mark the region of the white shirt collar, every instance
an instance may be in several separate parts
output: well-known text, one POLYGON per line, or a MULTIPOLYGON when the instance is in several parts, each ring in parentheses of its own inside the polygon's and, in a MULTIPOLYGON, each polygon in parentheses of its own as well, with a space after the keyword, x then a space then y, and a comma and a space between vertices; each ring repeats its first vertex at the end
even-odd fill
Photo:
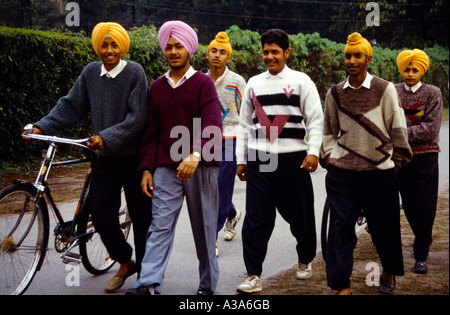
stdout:
POLYGON ((115 66, 112 70, 108 72, 104 66, 104 64, 102 64, 100 77, 101 76, 105 76, 104 75, 109 78, 114 78, 121 73, 127 64, 127 62, 126 61, 121 59, 116 67, 115 66))
POLYGON ((357 88, 351 86, 347 77, 347 79, 345 83, 343 88, 345 89, 347 88, 358 89, 362 87, 367 88, 365 89, 370 89, 371 85, 371 82, 374 76, 367 72, 366 78, 365 79, 363 83, 357 88))
POLYGON ((414 93, 422 86, 422 82, 420 80, 418 83, 413 86, 409 87, 411 86, 406 85, 406 83, 404 83, 405 89, 408 91, 410 91, 414 93))
MULTIPOLYGON (((215 83, 216 88, 217 88, 229 72, 230 71, 228 67, 226 66, 222 75, 218 78, 217 79, 215 83)), ((208 70, 207 75, 210 76, 211 76, 211 72, 212 71, 208 70)))
POLYGON ((173 87, 171 88, 176 88, 180 86, 185 82, 193 75, 197 72, 191 65, 189 68, 180 80, 179 80, 176 85, 173 80, 170 76, 170 74, 171 70, 165 73, 166 79, 167 77, 168 83, 173 87))
POLYGON ((284 68, 282 71, 275 75, 273 75, 267 70, 264 74, 265 77, 267 78, 274 77, 285 78, 290 70, 290 69, 286 64, 284 68))

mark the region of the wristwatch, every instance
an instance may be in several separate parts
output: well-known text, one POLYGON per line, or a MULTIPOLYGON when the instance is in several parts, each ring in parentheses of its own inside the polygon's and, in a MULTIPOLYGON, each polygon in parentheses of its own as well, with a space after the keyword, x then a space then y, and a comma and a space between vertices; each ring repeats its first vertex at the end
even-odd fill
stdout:
POLYGON ((192 155, 197 158, 200 159, 201 154, 198 152, 193 152, 192 155))

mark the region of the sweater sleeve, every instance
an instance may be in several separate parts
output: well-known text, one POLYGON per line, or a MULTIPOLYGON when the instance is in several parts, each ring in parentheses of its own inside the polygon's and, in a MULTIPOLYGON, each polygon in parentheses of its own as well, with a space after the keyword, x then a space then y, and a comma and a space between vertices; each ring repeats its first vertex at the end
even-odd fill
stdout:
POLYGON ((90 111, 90 107, 87 89, 85 81, 85 76, 91 66, 89 65, 84 69, 67 95, 59 99, 55 107, 51 110, 49 114, 33 125, 42 130, 43 133, 49 135, 53 135, 67 128, 81 120, 90 111))
POLYGON ((251 87, 252 79, 250 79, 245 89, 240 111, 239 120, 239 126, 236 143, 236 152, 237 164, 246 164, 248 155, 248 144, 250 131, 252 127, 253 123, 252 116, 254 111, 251 98, 251 87))
POLYGON ((105 143, 105 147, 117 149, 125 145, 138 136, 141 132, 146 122, 148 98, 148 88, 147 79, 144 70, 139 66, 139 71, 136 71, 133 77, 134 83, 127 100, 127 105, 128 113, 123 121, 103 130, 99 134, 105 143))
POLYGON ((323 168, 327 168, 329 159, 334 146, 335 146, 337 137, 340 129, 337 109, 336 102, 332 94, 330 89, 327 93, 325 103, 324 118, 323 137, 319 158, 320 163, 323 168))
POLYGON ((309 136, 308 142, 309 148, 308 153, 319 157, 320 148, 322 143, 323 123, 323 112, 322 108, 319 94, 315 85, 308 76, 304 81, 302 89, 302 93, 301 104, 300 103, 301 110, 305 117, 306 121, 305 126, 309 136))
POLYGON ((200 111, 201 125, 199 133, 193 135, 194 137, 192 149, 192 152, 201 152, 202 160, 208 162, 220 160, 220 151, 222 144, 222 130, 221 105, 213 81, 205 75, 200 89, 199 106, 200 111))
POLYGON ((157 138, 160 128, 159 120, 157 119, 158 115, 157 115, 155 106, 153 105, 152 92, 152 86, 148 95, 148 115, 146 118, 146 124, 144 134, 143 134, 139 149, 139 171, 144 172, 142 171, 148 170, 153 173, 156 167, 156 163, 157 145, 158 143, 157 138))

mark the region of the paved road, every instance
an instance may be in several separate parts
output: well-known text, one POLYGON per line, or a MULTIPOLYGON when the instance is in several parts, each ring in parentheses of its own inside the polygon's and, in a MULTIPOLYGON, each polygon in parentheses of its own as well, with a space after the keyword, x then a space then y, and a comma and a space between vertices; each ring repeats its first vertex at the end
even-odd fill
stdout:
MULTIPOLYGON (((117 269, 116 267, 106 274, 101 276, 92 276, 84 270, 82 266, 76 267, 62 264, 51 244, 46 262, 26 293, 38 295, 95 294, 99 295, 104 294, 103 287, 117 269), (66 284, 66 280, 72 280, 78 270, 79 274, 79 286, 70 286, 66 284)), ((175 237, 174 247, 166 273, 162 293, 168 295, 191 295, 196 293, 198 282, 198 265, 187 211, 184 207, 180 216, 175 237)), ((240 232, 232 242, 225 242, 220 232, 219 239, 219 246, 220 254, 219 258, 220 276, 218 287, 216 291, 216 295, 231 295, 236 294, 236 287, 245 278, 245 269, 242 257, 242 245, 240 232)), ((268 254, 263 267, 263 279, 271 276, 291 267, 296 264, 295 242, 289 231, 289 227, 280 216, 278 216, 276 226, 269 244, 268 254)), ((449 182, 449 123, 445 122, 441 131, 440 178, 440 189, 449 182)), ((326 170, 320 169, 312 175, 315 192, 317 230, 319 234, 322 207, 326 195, 324 185, 326 170)), ((245 212, 245 184, 237 180, 234 198, 235 205, 245 212)), ((130 277, 118 294, 123 294, 125 290, 133 285, 135 277, 130 277)), ((242 219, 238 225, 238 232, 242 227, 242 219)), ((64 206, 73 210, 74 204, 64 206)))

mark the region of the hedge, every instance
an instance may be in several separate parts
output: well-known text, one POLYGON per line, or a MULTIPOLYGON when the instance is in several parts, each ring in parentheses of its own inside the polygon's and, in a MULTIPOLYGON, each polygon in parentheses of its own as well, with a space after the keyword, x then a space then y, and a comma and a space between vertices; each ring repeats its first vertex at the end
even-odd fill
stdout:
MULTIPOLYGON (((36 154, 38 148, 43 146, 24 145, 20 135, 23 126, 30 122, 35 122, 48 113, 60 97, 66 95, 83 68, 90 62, 98 59, 91 46, 91 40, 80 33, 30 30, 0 27, 0 131, 2 140, 0 144, 0 161, 24 161, 28 156, 36 154)), ((301 34, 290 35, 291 55, 287 64, 293 69, 307 73, 316 84, 323 100, 329 88, 345 79, 346 73, 343 63, 344 44, 335 42, 322 38, 317 34, 301 34)), ((130 52, 123 58, 135 61, 143 66, 150 83, 169 69, 159 45, 156 26, 135 27, 129 31, 131 42, 130 52)), ((260 35, 256 32, 240 29, 236 26, 231 26, 227 31, 233 46, 233 56, 229 67, 247 79, 265 70, 261 55, 260 35)), ((448 108, 449 50, 438 46, 425 49, 431 60, 431 67, 422 80, 440 87, 444 96, 444 104, 448 108)), ((374 56, 371 65, 371 72, 393 82, 402 82, 396 66, 396 57, 401 50, 392 50, 374 47, 374 56)), ((194 68, 205 72, 209 69, 205 56, 208 46, 200 44, 198 50, 190 59, 194 68)), ((60 135, 74 138, 83 137, 90 133, 90 122, 87 118, 70 129, 65 131, 60 135)))

